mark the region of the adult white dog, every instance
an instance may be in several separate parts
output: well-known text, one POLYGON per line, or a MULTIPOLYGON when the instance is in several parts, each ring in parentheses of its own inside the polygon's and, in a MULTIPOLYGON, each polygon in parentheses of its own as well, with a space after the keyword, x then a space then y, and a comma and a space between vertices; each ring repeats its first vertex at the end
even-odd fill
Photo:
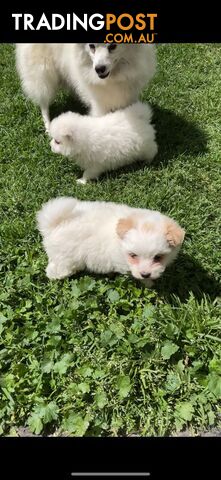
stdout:
POLYGON ((98 273, 118 272, 123 274, 129 272, 136 278, 145 281, 149 285, 161 276, 165 269, 174 259, 178 253, 184 238, 185 231, 173 220, 158 212, 145 209, 133 208, 126 205, 99 201, 92 202, 84 201, 69 197, 63 197, 49 200, 37 214, 38 227, 43 237, 43 243, 49 260, 46 272, 47 276, 52 279, 64 278, 84 269, 98 273))
POLYGON ((90 109, 90 114, 94 116, 101 116, 107 113, 127 106, 137 101, 141 91, 154 75, 156 66, 155 49, 154 45, 106 44, 17 44, 16 51, 17 69, 21 79, 24 91, 31 100, 40 106, 46 129, 48 131, 50 122, 49 113, 49 106, 53 100, 58 89, 63 81, 77 92, 80 97, 90 109))
POLYGON ((84 170, 83 177, 76 181, 85 184, 88 180, 97 178, 103 173, 109 170, 113 170, 140 160, 150 163, 157 152, 157 145, 155 139, 155 131, 150 122, 152 114, 149 105, 137 102, 130 106, 105 115, 104 116, 95 118, 89 115, 81 115, 77 113, 67 112, 52 120, 49 131, 52 138, 51 143, 52 152, 72 157, 75 162, 84 170))

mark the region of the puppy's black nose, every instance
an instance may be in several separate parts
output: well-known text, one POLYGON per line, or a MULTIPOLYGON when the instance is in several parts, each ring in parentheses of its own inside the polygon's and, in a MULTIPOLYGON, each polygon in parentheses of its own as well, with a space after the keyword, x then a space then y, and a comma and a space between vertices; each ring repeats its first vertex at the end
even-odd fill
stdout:
POLYGON ((104 65, 97 65, 95 68, 95 70, 98 75, 103 74, 104 74, 106 70, 106 66, 104 65))
POLYGON ((141 271, 141 274, 142 278, 149 278, 150 277, 150 273, 144 273, 146 272, 142 273, 141 271))

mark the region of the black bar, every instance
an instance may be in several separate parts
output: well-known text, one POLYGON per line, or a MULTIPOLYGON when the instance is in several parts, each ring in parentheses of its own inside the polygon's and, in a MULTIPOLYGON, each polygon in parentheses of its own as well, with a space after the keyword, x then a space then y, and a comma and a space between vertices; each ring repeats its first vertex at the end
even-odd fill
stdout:
MULTIPOLYGON (((0 445, 1 456, 0 475, 3 479, 20 478, 24 479, 40 478, 66 480, 81 477, 73 477, 72 472, 122 472, 126 473, 149 472, 149 480, 161 479, 196 478, 212 480, 218 478, 216 474, 219 470, 219 459, 221 440, 217 437, 200 437, 196 438, 190 437, 167 437, 141 438, 137 437, 119 438, 48 438, 1 438, 0 445)), ((129 475, 128 477, 115 477, 121 479, 134 479, 129 475)), ((145 477, 136 476, 136 480, 140 480, 145 477)), ((105 477, 110 479, 114 477, 105 477)))
MULTIPOLYGON (((174 43, 185 42, 189 43, 202 42, 221 42, 221 32, 219 16, 218 2, 192 2, 188 0, 181 2, 174 2, 162 0, 149 0, 107 1, 95 0, 88 5, 83 0, 79 3, 69 2, 68 6, 62 1, 60 8, 52 7, 46 7, 44 2, 11 2, 5 6, 0 16, 0 42, 9 42, 66 43, 96 42, 103 43, 107 33, 119 34, 132 33, 134 37, 133 42, 139 42, 140 36, 143 32, 146 41, 149 33, 149 40, 153 41, 150 34, 154 33, 154 43, 174 43), (107 30, 106 22, 102 29, 96 30, 87 24, 87 31, 78 23, 77 30, 72 30, 72 16, 74 12, 83 22, 84 14, 88 15, 88 22, 91 15, 98 13, 104 16, 104 21, 108 13, 114 14, 117 18, 122 14, 132 15, 135 25, 137 24, 136 15, 141 13, 145 16, 144 20, 146 24, 144 30, 139 30, 134 26, 129 30, 122 30, 116 22, 111 25, 111 30, 107 30), (48 24, 52 29, 52 14, 61 14, 66 22, 61 30, 50 30, 43 26, 36 30, 43 13, 46 17, 48 24), (32 31, 27 25, 27 30, 24 30, 24 17, 18 17, 19 30, 16 31, 14 14, 29 14, 33 16, 32 31), (145 15, 152 14, 158 15, 154 18, 154 30, 150 28, 150 19, 145 15), (68 27, 67 14, 70 14, 70 31, 68 27)), ((122 18, 121 25, 127 27, 131 21, 127 18, 122 18)), ((101 19, 97 18, 93 20, 95 27, 101 19)))

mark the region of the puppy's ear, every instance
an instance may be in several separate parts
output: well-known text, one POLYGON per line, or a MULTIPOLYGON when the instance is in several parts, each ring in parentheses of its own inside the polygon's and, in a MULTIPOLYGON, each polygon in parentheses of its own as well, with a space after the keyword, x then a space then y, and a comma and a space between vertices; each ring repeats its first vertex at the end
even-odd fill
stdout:
POLYGON ((126 217, 128 218, 123 218, 118 221, 116 228, 117 233, 120 238, 123 239, 127 232, 133 228, 135 227, 135 222, 133 218, 131 217, 126 217))
POLYGON ((75 136, 69 133, 67 134, 65 134, 63 135, 64 139, 69 141, 73 140, 73 136, 75 136))
POLYGON ((176 247, 182 244, 184 239, 185 233, 184 229, 183 229, 175 222, 171 220, 168 220, 166 223, 166 237, 168 242, 170 246, 175 247, 176 247))
POLYGON ((75 130, 73 126, 68 123, 61 126, 60 129, 58 129, 60 136, 62 136, 63 141, 67 140, 69 141, 74 139, 75 135, 75 130))

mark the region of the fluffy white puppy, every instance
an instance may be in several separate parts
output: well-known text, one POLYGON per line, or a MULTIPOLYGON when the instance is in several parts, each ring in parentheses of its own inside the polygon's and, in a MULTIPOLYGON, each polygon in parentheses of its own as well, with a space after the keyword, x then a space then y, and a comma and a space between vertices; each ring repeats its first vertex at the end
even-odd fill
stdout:
POLYGON ((151 284, 153 280, 158 279, 165 269, 175 258, 184 239, 184 230, 173 220, 158 212, 145 209, 133 208, 120 204, 96 201, 82 201, 69 197, 60 197, 47 202, 37 214, 38 227, 43 237, 43 244, 48 256, 49 261, 46 272, 49 279, 60 279, 86 269, 92 272, 99 273, 119 272, 124 274, 130 272, 135 277, 151 284))
POLYGON ((41 108, 43 118, 47 130, 50 122, 49 115, 49 106, 52 102, 60 85, 64 82, 75 91, 90 109, 90 115, 99 116, 118 109, 123 108, 137 101, 141 91, 154 75, 156 67, 155 46, 142 44, 138 45, 124 44, 117 45, 95 44, 16 44, 16 57, 17 69, 22 82, 23 89, 27 96, 41 108))
POLYGON ((83 177, 77 181, 84 184, 88 180, 97 178, 105 171, 112 170, 131 163, 140 160, 150 163, 157 152, 157 145, 155 139, 155 131, 150 122, 152 114, 149 105, 138 102, 129 107, 109 113, 102 117, 83 116, 77 113, 67 112, 52 120, 49 132, 52 138, 51 143, 52 152, 72 157, 79 166, 84 169, 83 177))

